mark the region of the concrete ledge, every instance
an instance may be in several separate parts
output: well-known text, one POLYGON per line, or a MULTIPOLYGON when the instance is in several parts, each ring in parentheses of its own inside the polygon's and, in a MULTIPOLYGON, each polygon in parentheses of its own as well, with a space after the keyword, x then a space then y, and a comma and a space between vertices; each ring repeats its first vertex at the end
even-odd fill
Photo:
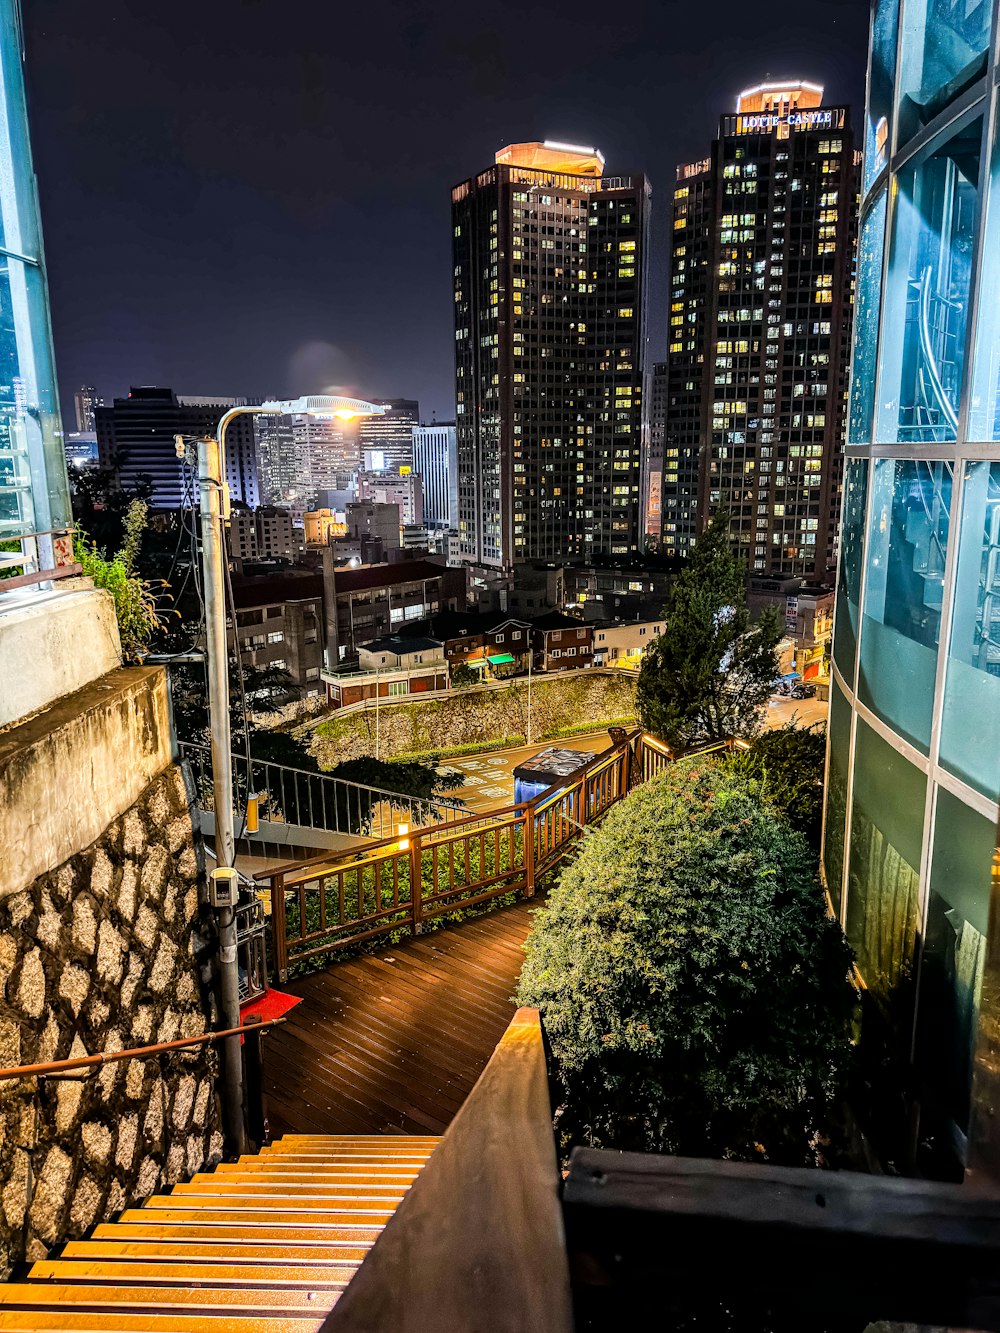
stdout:
POLYGON ((43 594, 34 589, 4 594, 0 586, 0 728, 33 714, 121 665, 121 652, 113 599, 109 591, 94 588, 89 580, 77 579, 43 594))
MULTIPOLYGON (((42 874, 58 866, 101 836, 109 824, 132 806, 149 783, 173 761, 166 675, 162 667, 134 667, 114 670, 55 703, 37 715, 0 733, 0 898, 23 890, 42 874)), ((21 665, 30 672, 32 663, 21 665)))

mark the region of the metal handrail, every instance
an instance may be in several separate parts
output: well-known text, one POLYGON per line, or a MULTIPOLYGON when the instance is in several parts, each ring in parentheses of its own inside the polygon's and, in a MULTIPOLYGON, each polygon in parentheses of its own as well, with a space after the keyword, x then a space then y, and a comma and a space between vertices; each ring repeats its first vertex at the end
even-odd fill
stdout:
POLYGON ((173 1041, 113 1052, 101 1053, 65 1060, 0 1069, 0 1080, 43 1076, 83 1068, 95 1067, 135 1058, 143 1058, 169 1051, 205 1044, 249 1032, 257 1033, 287 1021, 283 1017, 257 1023, 242 1025, 234 1028, 200 1034, 194 1037, 177 1039, 173 1041))

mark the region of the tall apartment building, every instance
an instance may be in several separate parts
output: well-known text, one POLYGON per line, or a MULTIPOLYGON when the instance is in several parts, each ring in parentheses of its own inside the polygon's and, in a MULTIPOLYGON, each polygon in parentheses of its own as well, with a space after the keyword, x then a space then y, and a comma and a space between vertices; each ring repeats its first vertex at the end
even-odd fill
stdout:
POLYGON ((604 157, 596 150, 549 143, 524 143, 501 149, 492 165, 452 189, 459 527, 462 558, 486 574, 509 573, 515 562, 636 553, 641 545, 641 439, 649 189, 645 176, 619 177, 604 175, 604 157))
POLYGON ((844 503, 834 631, 823 864, 831 906, 847 932, 865 988, 861 1048, 890 1048, 901 1076, 886 1102, 899 1109, 900 1164, 916 1152, 924 1169, 971 1165, 978 1180, 995 1176, 1000 1159, 997 1137, 1000 862, 996 854, 1000 791, 1000 311, 1000 135, 996 99, 998 2, 922 4, 883 0, 874 9, 844 503))
POLYGON ((662 489, 663 541, 665 552, 684 556, 715 509, 730 511, 734 541, 751 572, 822 578, 834 561, 845 423, 857 198, 857 165, 848 107, 823 106, 823 89, 802 81, 760 85, 740 94, 735 114, 723 115, 709 158, 679 167, 674 191, 666 453, 676 464, 676 480, 662 489))
MULTIPOLYGON (((246 404, 245 398, 177 396, 170 388, 148 386, 132 387, 127 398, 115 398, 111 406, 97 406, 95 411, 99 464, 112 472, 120 489, 129 489, 151 485, 150 505, 155 509, 176 509, 196 503, 195 487, 185 478, 176 452, 174 437, 179 434, 191 437, 214 435, 221 417, 230 406, 246 404)), ((226 434, 226 477, 232 497, 254 508, 260 501, 253 417, 235 417, 226 434)))
POLYGON ((96 387, 91 385, 80 386, 74 396, 74 406, 76 421, 76 429, 78 433, 92 433, 96 430, 95 417, 96 407, 104 406, 104 399, 98 395, 96 387))
POLYGON ((652 367, 647 386, 646 401, 647 411, 644 472, 643 506, 645 543, 659 548, 662 533, 661 498, 665 471, 670 486, 676 484, 676 449, 671 459, 672 469, 665 465, 668 392, 668 363, 656 363, 652 367))
POLYGON ((428 528, 446 530, 458 527, 458 476, 456 426, 453 422, 417 426, 413 427, 413 469, 423 482, 424 520, 428 528))
POLYGON ((304 529, 293 526, 291 512, 280 507, 262 506, 254 510, 234 507, 231 514, 229 533, 231 555, 235 559, 243 561, 274 559, 290 559, 302 553, 305 546, 304 529))
POLYGON ((383 415, 361 418, 359 425, 360 447, 362 454, 369 452, 382 456, 379 470, 398 472, 402 467, 413 467, 413 430, 419 423, 419 404, 417 400, 397 399, 372 399, 377 404, 388 409, 383 415))

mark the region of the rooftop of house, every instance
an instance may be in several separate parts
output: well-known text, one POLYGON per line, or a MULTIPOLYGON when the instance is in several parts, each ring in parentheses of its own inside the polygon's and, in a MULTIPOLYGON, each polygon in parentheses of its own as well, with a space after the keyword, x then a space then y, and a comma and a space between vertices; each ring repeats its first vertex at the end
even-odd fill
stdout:
POLYGON ((387 653, 399 656, 403 656, 418 652, 442 649, 442 640, 423 636, 408 637, 404 638, 399 635, 390 635, 360 646, 359 652, 370 653, 387 653))

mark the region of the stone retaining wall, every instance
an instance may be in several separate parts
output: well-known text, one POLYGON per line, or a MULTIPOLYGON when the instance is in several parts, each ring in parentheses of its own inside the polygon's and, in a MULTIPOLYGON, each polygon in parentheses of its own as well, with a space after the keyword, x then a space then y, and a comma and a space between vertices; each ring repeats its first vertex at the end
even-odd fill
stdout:
MULTIPOLYGON (((210 1025, 212 915, 199 898, 203 872, 195 836, 194 794, 181 767, 171 763, 94 843, 0 902, 0 1068, 125 1049, 200 1034, 210 1025)), ((86 1232, 93 1224, 220 1159, 222 1144, 214 1086, 215 1052, 207 1047, 104 1065, 96 1071, 58 1078, 0 1081, 0 1276, 7 1276, 18 1260, 42 1256, 51 1245, 86 1232)), ((63 774, 67 801, 87 801, 87 786, 81 774, 63 774)))

